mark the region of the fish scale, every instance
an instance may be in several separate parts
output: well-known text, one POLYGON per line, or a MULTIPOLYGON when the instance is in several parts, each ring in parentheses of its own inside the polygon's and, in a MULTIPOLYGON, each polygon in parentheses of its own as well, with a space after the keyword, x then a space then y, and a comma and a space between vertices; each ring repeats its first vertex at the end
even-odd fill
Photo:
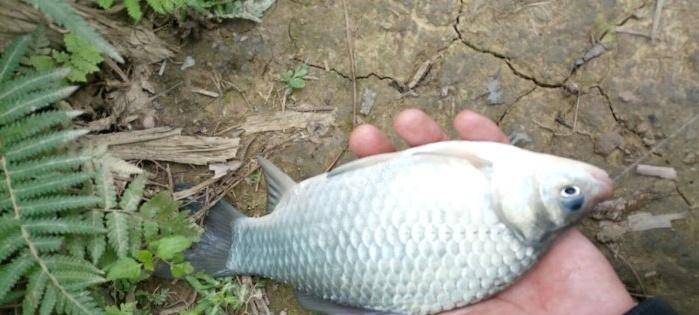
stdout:
POLYGON ((287 283, 305 293, 342 304, 357 305, 374 310, 414 314, 434 313, 475 302, 501 289, 534 263, 539 250, 521 244, 507 227, 499 221, 492 208, 489 178, 471 165, 459 159, 444 157, 442 163, 432 163, 431 159, 418 156, 404 156, 387 162, 332 176, 323 174, 300 183, 280 200, 274 212, 262 218, 241 218, 233 223, 234 238, 228 266, 233 273, 259 275, 287 283))

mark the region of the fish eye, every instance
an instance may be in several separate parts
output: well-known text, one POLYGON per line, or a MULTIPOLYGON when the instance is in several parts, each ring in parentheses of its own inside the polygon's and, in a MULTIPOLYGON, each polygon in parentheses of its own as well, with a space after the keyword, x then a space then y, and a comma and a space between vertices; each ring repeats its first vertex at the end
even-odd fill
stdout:
POLYGON ((566 197, 572 197, 576 196, 580 194, 580 188, 576 186, 572 185, 568 185, 570 186, 566 186, 561 189, 561 196, 566 197))

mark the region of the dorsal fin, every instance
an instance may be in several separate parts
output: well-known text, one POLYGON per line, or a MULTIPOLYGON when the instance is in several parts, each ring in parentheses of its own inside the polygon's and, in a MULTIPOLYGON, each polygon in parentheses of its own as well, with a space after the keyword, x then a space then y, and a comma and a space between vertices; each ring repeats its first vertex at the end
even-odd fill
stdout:
POLYGON ((350 171, 374 165, 393 158, 400 153, 384 153, 370 156, 355 160, 339 166, 328 173, 327 176, 330 177, 334 176, 350 171))
POLYGON ((257 157, 258 162, 262 169, 267 185, 267 209, 270 214, 287 191, 289 190, 297 183, 270 161, 261 156, 257 157))
POLYGON ((490 167, 492 163, 485 159, 478 156, 472 152, 464 149, 449 142, 439 142, 441 143, 436 143, 422 147, 417 147, 413 149, 413 155, 428 155, 450 157, 465 160, 475 167, 479 169, 490 167))

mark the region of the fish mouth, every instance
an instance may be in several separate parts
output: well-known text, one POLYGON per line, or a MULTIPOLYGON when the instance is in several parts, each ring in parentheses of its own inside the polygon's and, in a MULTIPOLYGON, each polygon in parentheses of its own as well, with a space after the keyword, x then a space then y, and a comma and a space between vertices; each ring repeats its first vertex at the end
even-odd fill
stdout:
POLYGON ((606 172, 600 169, 594 168, 591 172, 592 177, 594 178, 597 183, 596 187, 595 192, 592 199, 593 205, 603 201, 610 199, 613 195, 613 182, 609 176, 606 172))

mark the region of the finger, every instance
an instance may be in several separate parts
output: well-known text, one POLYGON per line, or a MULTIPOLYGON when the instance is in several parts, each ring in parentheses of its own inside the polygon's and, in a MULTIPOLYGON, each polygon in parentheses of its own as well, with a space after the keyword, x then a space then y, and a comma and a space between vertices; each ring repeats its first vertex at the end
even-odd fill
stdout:
POLYGON ((447 136, 435 121, 422 111, 417 109, 407 109, 398 114, 394 121, 394 128, 400 137, 411 146, 416 146, 439 141, 446 140, 447 136))
POLYGON ((354 154, 360 157, 376 154, 395 151, 395 148, 385 134, 373 125, 365 124, 357 127, 351 133, 349 141, 349 148, 354 154))
POLYGON ((489 141, 508 143, 509 139, 493 121, 484 116, 469 110, 465 110, 456 115, 454 122, 454 126, 461 138, 466 140, 489 141))

